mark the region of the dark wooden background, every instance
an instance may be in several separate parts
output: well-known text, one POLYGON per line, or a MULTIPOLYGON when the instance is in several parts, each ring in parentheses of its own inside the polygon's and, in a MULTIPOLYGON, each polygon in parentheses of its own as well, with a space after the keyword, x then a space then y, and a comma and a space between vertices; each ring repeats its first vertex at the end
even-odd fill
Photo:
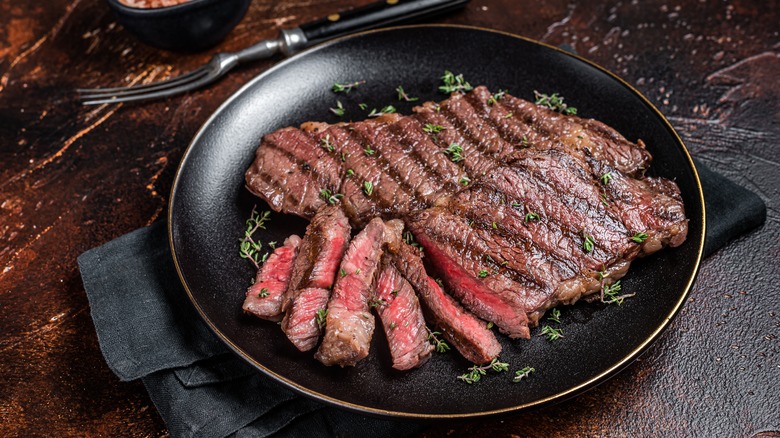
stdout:
MULTIPOLYGON (((216 51, 241 49, 262 38, 274 37, 279 26, 292 26, 345 7, 368 3, 354 0, 255 0, 245 18, 223 43, 207 53, 184 55, 162 52, 139 43, 115 21, 103 0, 51 0, 0 3, 0 436, 164 436, 168 432, 140 382, 120 383, 102 360, 76 263, 79 253, 156 220, 166 212, 168 194, 179 159, 196 130, 226 97, 278 59, 246 66, 211 88, 182 97, 140 105, 81 107, 71 91, 76 87, 113 85, 161 78, 197 67, 216 51)), ((780 213, 780 104, 780 7, 777 0, 673 1, 665 0, 615 1, 472 0, 465 10, 440 21, 501 29, 557 45, 565 43, 635 85, 668 116, 694 155, 713 168, 757 192, 768 204, 767 223, 706 260, 688 303, 661 339, 639 360, 616 377, 573 401, 504 419, 432 426, 426 436, 550 436, 601 435, 730 436, 775 435, 780 428, 780 363, 777 344, 780 333, 780 213)))

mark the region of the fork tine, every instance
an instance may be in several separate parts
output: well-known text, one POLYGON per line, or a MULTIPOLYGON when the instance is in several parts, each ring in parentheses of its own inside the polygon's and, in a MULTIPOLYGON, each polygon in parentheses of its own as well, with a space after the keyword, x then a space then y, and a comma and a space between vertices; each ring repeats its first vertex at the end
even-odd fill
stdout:
POLYGON ((197 79, 171 88, 167 87, 163 89, 155 90, 142 93, 135 92, 131 94, 125 94, 120 96, 112 95, 108 97, 95 98, 82 102, 83 105, 98 105, 108 103, 118 103, 160 98, 166 97, 190 91, 207 84, 220 77, 219 72, 212 71, 211 73, 197 79))
POLYGON ((81 100, 87 100, 124 96, 156 91, 175 87, 198 79, 208 73, 208 69, 204 66, 183 75, 161 81, 136 86, 89 89, 78 89, 81 100))

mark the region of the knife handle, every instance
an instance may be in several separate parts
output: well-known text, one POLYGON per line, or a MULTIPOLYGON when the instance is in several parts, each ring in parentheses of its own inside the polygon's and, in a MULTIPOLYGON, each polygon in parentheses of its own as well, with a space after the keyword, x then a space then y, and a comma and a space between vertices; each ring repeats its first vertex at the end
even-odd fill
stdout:
POLYGON ((424 19, 439 14, 463 7, 470 0, 384 0, 361 7, 333 14, 324 18, 301 25, 300 27, 310 45, 332 38, 354 32, 424 19))

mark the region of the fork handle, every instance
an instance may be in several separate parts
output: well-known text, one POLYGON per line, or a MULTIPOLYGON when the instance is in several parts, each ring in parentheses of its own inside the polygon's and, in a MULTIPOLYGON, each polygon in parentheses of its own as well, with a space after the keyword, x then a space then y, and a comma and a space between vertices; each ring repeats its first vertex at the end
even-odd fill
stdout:
POLYGON ((315 44, 338 36, 369 29, 408 22, 417 21, 462 7, 470 0, 383 0, 358 8, 332 14, 324 18, 304 24, 300 26, 308 44, 315 44))

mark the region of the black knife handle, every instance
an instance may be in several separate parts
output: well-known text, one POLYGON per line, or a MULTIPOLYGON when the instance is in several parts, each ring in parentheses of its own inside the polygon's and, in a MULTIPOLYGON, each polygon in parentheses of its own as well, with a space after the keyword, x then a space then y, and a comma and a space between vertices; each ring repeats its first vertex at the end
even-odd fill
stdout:
POLYGON ((354 32, 391 25, 415 21, 463 7, 469 0, 383 0, 359 8, 332 14, 325 18, 304 24, 300 27, 309 43, 314 44, 332 38, 354 32))

